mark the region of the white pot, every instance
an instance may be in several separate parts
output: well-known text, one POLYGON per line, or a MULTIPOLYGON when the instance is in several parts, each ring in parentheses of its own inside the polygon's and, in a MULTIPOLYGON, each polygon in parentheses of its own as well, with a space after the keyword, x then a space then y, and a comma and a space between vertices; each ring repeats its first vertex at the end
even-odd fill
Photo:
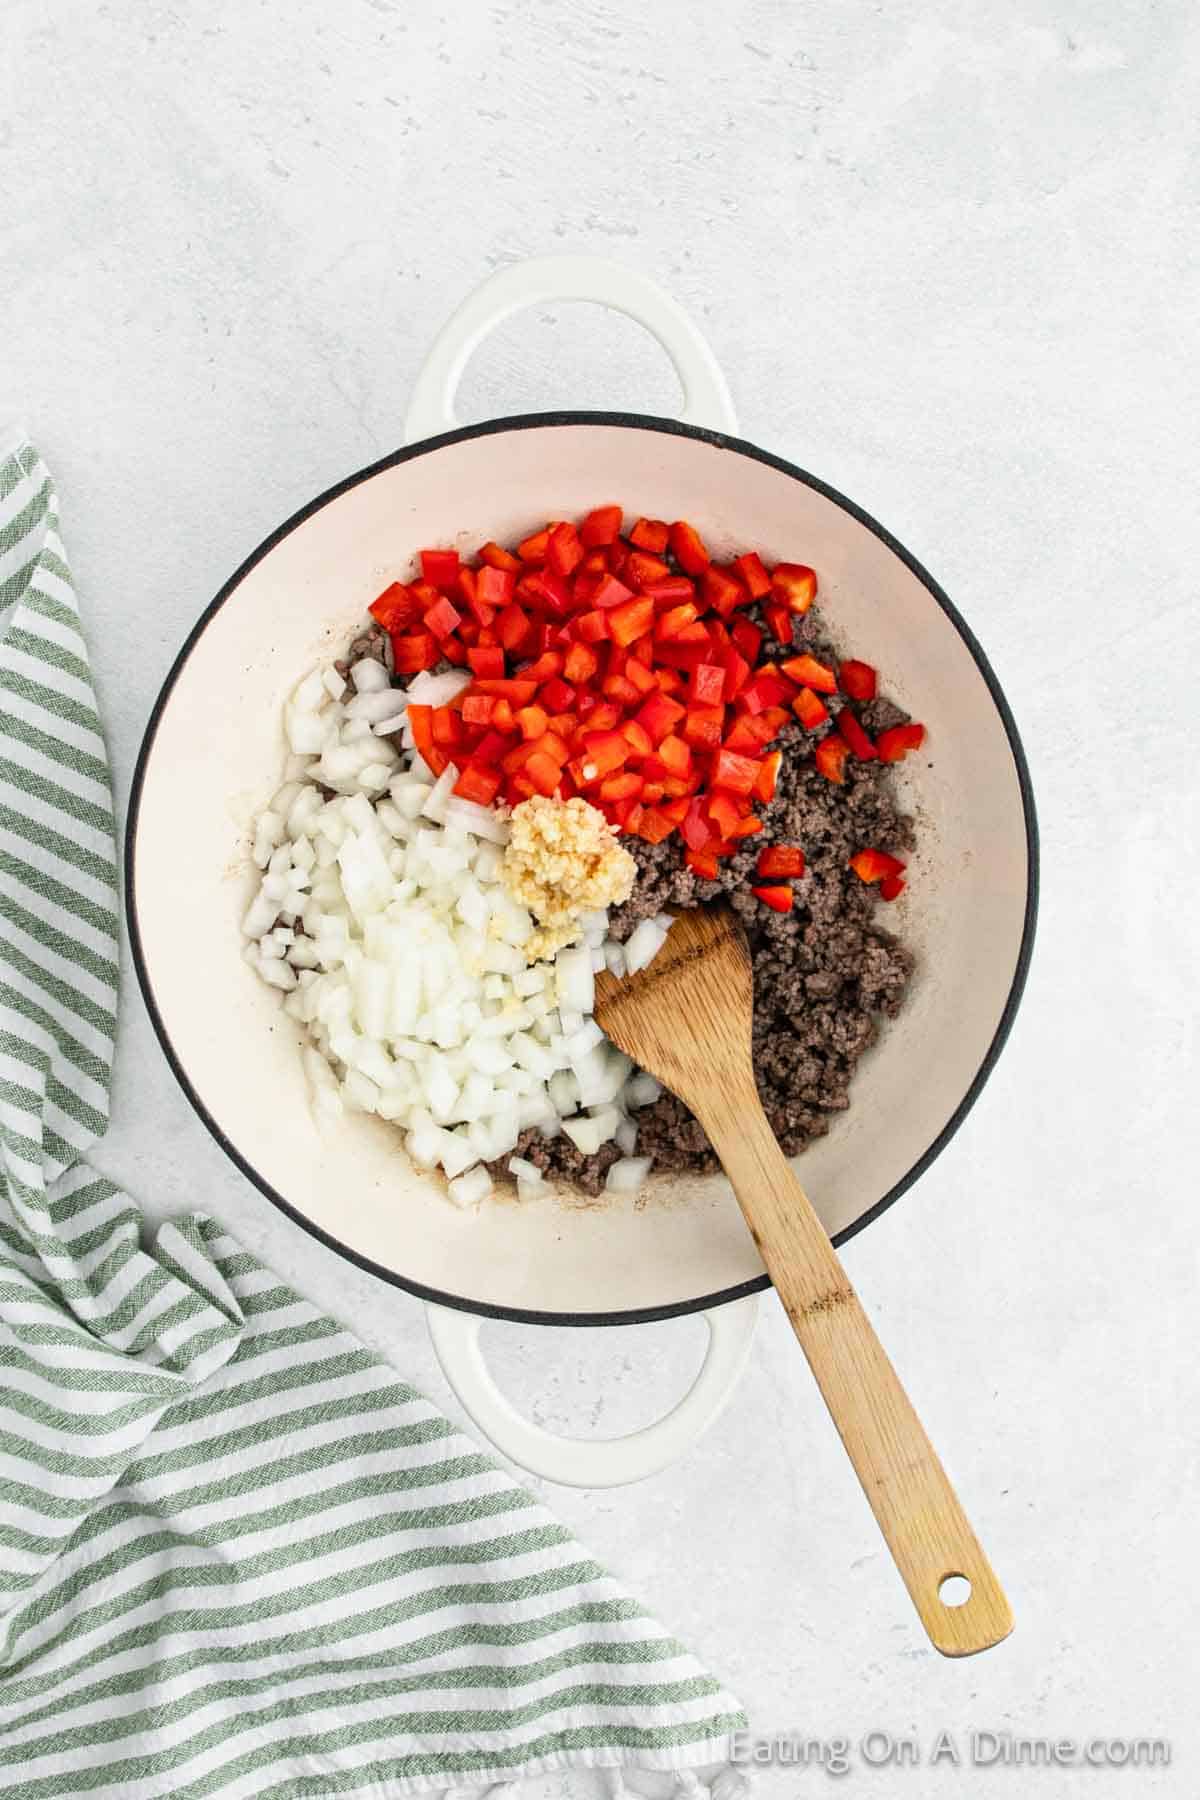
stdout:
POLYGON ((516 1461, 554 1479, 592 1486, 633 1479, 665 1465, 697 1436, 727 1398, 749 1348, 756 1294, 768 1281, 725 1180, 660 1177, 642 1209, 625 1200, 585 1207, 558 1196, 461 1212, 402 1155, 394 1128, 359 1114, 318 1132, 310 1114, 293 1023, 243 959, 239 925, 252 883, 249 823, 280 782, 283 699, 308 666, 340 653, 370 601, 420 546, 514 540, 546 520, 616 500, 631 514, 693 519, 717 556, 748 549, 817 567, 824 615, 839 640, 886 672, 888 692, 928 725, 928 753, 899 766, 898 778, 920 823, 908 890, 888 916, 920 959, 908 1002, 857 1069, 851 1109, 801 1159, 804 1183, 836 1242, 856 1232, 907 1188, 945 1145, 977 1096, 1005 1040, 1024 983, 1036 908, 1036 827, 1026 764, 1007 704, 976 640, 939 586, 883 527, 814 477, 738 439, 727 388, 704 341, 674 303, 645 277, 592 258, 553 258, 504 270, 475 293, 444 330, 418 379, 407 424, 408 445, 334 487, 278 528, 220 591, 190 634, 155 705, 136 768, 127 843, 127 892, 136 967, 158 1034, 180 1082, 214 1136, 261 1191, 332 1249, 429 1301, 432 1336, 449 1378, 480 1426, 516 1461), (554 1439, 519 1417, 494 1387, 479 1354, 478 1327, 484 1315, 539 1323, 628 1324, 699 1310, 710 1322, 709 1355, 692 1391, 668 1418, 618 1443, 554 1439), (571 298, 600 300, 637 318, 663 342, 684 385, 686 422, 597 412, 526 415, 458 428, 452 395, 471 351, 496 322, 529 303, 571 298))

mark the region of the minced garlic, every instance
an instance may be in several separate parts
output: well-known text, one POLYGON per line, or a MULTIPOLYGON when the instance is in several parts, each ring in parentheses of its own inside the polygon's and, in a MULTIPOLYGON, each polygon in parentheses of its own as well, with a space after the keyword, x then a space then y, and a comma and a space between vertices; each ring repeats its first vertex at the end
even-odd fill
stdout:
POLYGON ((511 814, 509 839, 502 865, 502 878, 511 895, 532 913, 540 928, 523 948, 531 959, 548 956, 579 938, 581 914, 623 903, 632 892, 637 866, 632 855, 619 843, 617 833, 600 811, 578 796, 566 801, 536 795, 520 803, 511 814))

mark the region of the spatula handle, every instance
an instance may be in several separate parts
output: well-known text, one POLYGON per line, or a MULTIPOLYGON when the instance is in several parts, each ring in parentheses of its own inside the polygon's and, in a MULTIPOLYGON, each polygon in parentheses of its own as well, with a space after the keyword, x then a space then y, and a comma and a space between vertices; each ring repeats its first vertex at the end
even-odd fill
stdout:
POLYGON ((968 1655, 991 1647, 1009 1635, 1013 1622, 1008 1602, 943 1468, 819 1220, 778 1145, 756 1099, 742 1107, 726 1102, 723 1118, 704 1121, 725 1166, 751 1230, 914 1605, 935 1648, 949 1656, 968 1655), (943 1583, 955 1576, 967 1578, 971 1592, 961 1605, 947 1604, 940 1595, 943 1583))

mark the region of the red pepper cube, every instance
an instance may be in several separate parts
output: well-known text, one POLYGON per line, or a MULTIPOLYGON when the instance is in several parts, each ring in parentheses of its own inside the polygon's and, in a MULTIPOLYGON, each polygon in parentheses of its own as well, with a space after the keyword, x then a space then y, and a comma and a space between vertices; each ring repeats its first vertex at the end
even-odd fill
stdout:
POLYGON ((697 662, 687 686, 687 697, 696 706, 719 706, 725 697, 725 671, 715 662, 697 662))
MULTIPOLYGON (((522 678, 486 679, 476 677, 475 691, 491 694, 499 701, 506 701, 511 706, 524 706, 532 703, 537 691, 537 685, 534 681, 522 678)), ((500 710, 498 705, 493 717, 497 718, 500 710)))
POLYGON ((627 601, 611 610, 609 617, 609 628, 614 642, 622 646, 627 646, 652 628, 654 617, 654 601, 647 597, 640 597, 627 601))
POLYGON ((700 575, 707 567, 710 560, 707 549, 696 531, 687 521, 677 520, 669 528, 669 547, 680 567, 689 575, 700 575))
POLYGON ((629 534, 630 540, 637 548, 660 557, 668 548, 669 535, 669 525, 664 521, 641 517, 636 521, 629 534))
POLYGON ((799 685, 821 692, 832 694, 837 693, 837 680, 834 670, 808 654, 803 654, 783 662, 783 673, 799 685))
POLYGON ((519 543, 517 553, 521 563, 539 565, 545 562, 549 536, 549 532, 547 528, 531 535, 519 543))
POLYGON ((805 872, 805 853, 799 846, 775 845, 764 848, 760 853, 756 865, 756 875, 765 880, 785 878, 792 879, 797 878, 805 872))
POLYGON ((368 609, 372 617, 391 633, 401 633, 419 613, 419 607, 409 587, 399 582, 393 582, 377 596, 368 609))
POLYGON ((903 862, 886 852, 876 848, 867 848, 858 852, 849 859, 849 866, 865 883, 872 884, 886 877, 897 877, 903 874, 905 867, 903 862))
POLYGON ((559 767, 555 761, 543 752, 535 750, 528 758, 524 767, 525 778, 533 785, 536 792, 544 796, 551 796, 558 790, 561 776, 559 767))
POLYGON ((690 801, 681 824, 681 833, 690 851, 703 852, 712 839, 714 834, 702 800, 697 797, 690 801))
POLYGON ((584 784, 597 781, 623 766, 630 754, 630 746, 627 739, 618 731, 589 732, 583 740, 582 775, 584 784))
POLYGON ((751 891, 763 904, 780 913, 791 912, 793 904, 793 893, 791 888, 786 886, 754 886, 751 891))
POLYGON ((495 729, 506 734, 510 734, 516 730, 513 707, 511 701, 506 696, 498 696, 495 700, 492 722, 495 729))
POLYGON ((443 597, 422 616, 424 624, 439 640, 447 638, 455 631, 462 622, 462 616, 447 598, 443 597))
POLYGON ((643 839, 653 845, 663 842, 677 829, 671 819, 654 806, 644 808, 639 834, 643 839))
MULTIPOLYGON (((640 658, 631 654, 627 661, 625 674, 628 684, 633 687, 640 697, 657 690, 657 682, 653 670, 640 658)), ((635 648, 640 649, 642 645, 650 645, 651 639, 646 638, 639 640, 635 648)))
POLYGON ((571 683, 581 685, 591 681, 597 671, 599 660, 595 650, 586 643, 576 642, 567 650, 563 667, 563 673, 566 680, 571 683))
POLYGON ((867 702, 875 697, 877 689, 877 672, 872 666, 853 658, 840 663, 838 674, 843 692, 850 698, 860 702, 867 702))
POLYGON ((501 646, 512 655, 518 652, 530 637, 531 623, 527 614, 516 603, 511 603, 498 614, 495 621, 495 630, 501 646))
POLYGON ((689 745, 684 739, 674 734, 669 734, 658 744, 657 755, 669 775, 680 777, 686 776, 691 768, 692 757, 689 745))
POLYGON ((619 536, 623 517, 622 508, 616 504, 600 506, 587 513, 578 532, 582 543, 586 548, 607 547, 619 536))
POLYGON ((716 750, 720 746, 724 727, 724 707, 720 704, 713 706, 689 706, 680 733, 687 744, 702 750, 716 750))
POLYGON ((752 667, 757 661, 761 650, 764 633, 751 621, 744 617, 739 617, 729 629, 734 645, 752 667))
POLYGON ((685 853, 685 865, 701 879, 715 880, 719 873, 719 864, 716 856, 703 849, 688 849, 685 853))
POLYGON ((756 754, 774 734, 770 725, 762 715, 743 713, 736 719, 724 738, 725 747, 742 754, 756 754))
POLYGON ((738 822, 731 833, 736 841, 741 841, 750 836, 758 834, 763 828, 763 822, 754 813, 744 815, 738 822))
POLYGON ((490 607, 496 612, 509 605, 513 599, 516 582, 514 571, 486 566, 478 571, 476 583, 476 598, 478 604, 490 607))
POLYGON ((722 838, 732 838, 742 815, 737 802, 731 793, 720 791, 708 794, 706 805, 709 818, 722 838))
POLYGON ((561 672, 564 660, 562 652, 549 649, 527 665, 522 665, 520 672, 521 677, 539 683, 548 681, 561 672))
POLYGON ((608 611, 628 602, 633 598, 633 591, 613 575, 608 575, 599 585, 591 598, 593 607, 608 611))
POLYGON ((549 568, 564 578, 570 576, 583 559, 584 549, 575 526, 567 521, 558 524, 550 531, 547 544, 546 561, 549 568))
POLYGON ((605 612, 598 608, 578 614, 573 623, 574 630, 579 641, 590 644, 595 644, 608 639, 608 624, 605 612))
POLYGON ((895 901, 904 890, 906 884, 903 876, 897 875, 884 876, 879 885, 879 895, 885 901, 895 901))
POLYGON ((818 743, 814 751, 814 763, 819 772, 827 779, 839 785, 844 784, 845 777, 844 772, 845 764, 850 749, 843 739, 834 733, 830 733, 818 743))
POLYGON ((453 790, 456 796, 489 807, 495 799, 501 783, 501 773, 497 770, 486 766, 482 767, 473 761, 461 772, 453 790))
POLYGON ((758 761, 722 747, 714 757, 710 778, 714 788, 723 788, 733 793, 747 796, 752 793, 759 770, 758 761))
POLYGON ((610 775, 601 781, 599 789, 599 798, 605 802, 611 802, 634 799, 641 793, 643 785, 642 778, 636 772, 624 770, 610 775))
POLYGON ((629 744, 632 755, 645 758, 652 753, 653 743, 649 733, 636 718, 623 720, 619 728, 629 744))
POLYGON ((878 756, 877 748, 848 706, 839 713, 836 722, 836 729, 846 742, 857 759, 863 761, 875 760, 878 756))
POLYGON ((471 760, 473 764, 488 765, 498 763, 506 753, 509 747, 509 741, 499 730, 492 728, 487 731, 473 750, 471 760))
POLYGON ((486 728, 490 725, 496 702, 493 696, 481 694, 467 693, 462 702, 462 716, 464 724, 477 728, 481 727, 486 728))
POLYGON ((657 557, 642 551, 631 551, 627 558, 625 572, 627 577, 639 590, 644 591, 650 586, 662 583, 670 578, 671 572, 668 564, 657 557))
POLYGON ((761 599, 771 591, 771 578, 757 553, 751 552, 740 556, 734 559, 733 566, 753 599, 761 599))
POLYGON ((635 715, 655 743, 661 741, 685 715, 686 709, 664 692, 649 696, 642 704, 635 715))
POLYGON ((664 610, 671 606, 696 600, 696 584, 685 576, 669 576, 665 579, 653 582, 644 587, 642 591, 653 598, 657 607, 664 610))
POLYGON ((918 722, 888 728, 881 732, 876 740, 876 747, 880 760, 890 763, 901 760, 909 750, 920 749, 925 737, 925 727, 918 722))
POLYGON ((406 635, 391 635, 393 666, 396 674, 414 674, 433 667, 439 659, 438 645, 430 632, 406 635))
MULTIPOLYGON (((686 602, 677 606, 671 607, 659 615, 655 629, 658 637, 664 639, 678 638, 681 634, 698 621, 699 613, 697 606, 692 602, 686 602)), ((706 630, 701 638, 692 641, 702 641, 707 648, 709 642, 706 630)))
POLYGON ((468 650, 467 661, 474 674, 478 677, 489 678, 502 678, 504 674, 505 662, 504 652, 500 647, 480 646, 468 650))
POLYGON ((534 703, 514 711, 514 720, 524 739, 535 740, 541 737, 547 729, 548 716, 543 707, 534 703))
POLYGON ((765 806, 773 799, 777 788, 778 776, 782 761, 782 752, 777 750, 768 754, 761 762, 759 775, 756 779, 753 798, 765 806))
POLYGON ((520 569, 520 559, 493 541, 489 541, 482 546, 478 554, 481 563, 494 568, 511 572, 515 575, 520 569))
POLYGON ((817 592, 817 576, 809 566, 780 562, 772 571, 772 593, 795 614, 802 615, 808 611, 817 592))
POLYGON ((443 657, 456 666, 462 666, 466 664, 467 649, 466 644, 457 637, 451 637, 444 640, 440 646, 443 657))
POLYGON ((456 748, 463 740, 463 729, 460 714, 448 705, 435 707, 433 711, 432 730, 434 741, 444 748, 456 748))
POLYGON ((747 589, 725 569, 711 564, 705 569, 701 583, 701 594, 704 601, 723 619, 728 618, 735 609, 749 602, 750 597, 747 589))
POLYGON ((423 579, 432 586, 440 588, 449 586, 455 582, 459 569, 459 553, 455 550, 421 550, 420 557, 423 579))
POLYGON ((793 703, 793 710, 803 726, 808 730, 815 730, 829 719, 828 709, 820 699, 811 689, 803 687, 793 703))
POLYGON ((785 603, 773 601, 764 607, 764 617, 771 634, 778 644, 791 648, 794 642, 793 626, 794 615, 785 603))

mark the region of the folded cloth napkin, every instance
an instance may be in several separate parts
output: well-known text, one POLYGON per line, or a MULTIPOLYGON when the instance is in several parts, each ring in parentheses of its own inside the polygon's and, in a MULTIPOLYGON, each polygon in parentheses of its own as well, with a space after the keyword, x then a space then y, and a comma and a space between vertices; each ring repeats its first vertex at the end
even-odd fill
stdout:
POLYGON ((736 1701, 593 1561, 558 1521, 351 1335, 286 1288, 210 1220, 197 1214, 143 1242, 136 1205, 80 1159, 105 1128, 116 1016, 118 921, 114 827, 103 737, 50 477, 33 448, 17 435, 0 444, 0 1790, 7 1799, 276 1800, 482 1789, 545 1770, 600 1768, 619 1792, 623 1770, 669 1771, 685 1791, 706 1771, 718 1796, 741 1783, 726 1761, 730 1733, 745 1723, 736 1701))

